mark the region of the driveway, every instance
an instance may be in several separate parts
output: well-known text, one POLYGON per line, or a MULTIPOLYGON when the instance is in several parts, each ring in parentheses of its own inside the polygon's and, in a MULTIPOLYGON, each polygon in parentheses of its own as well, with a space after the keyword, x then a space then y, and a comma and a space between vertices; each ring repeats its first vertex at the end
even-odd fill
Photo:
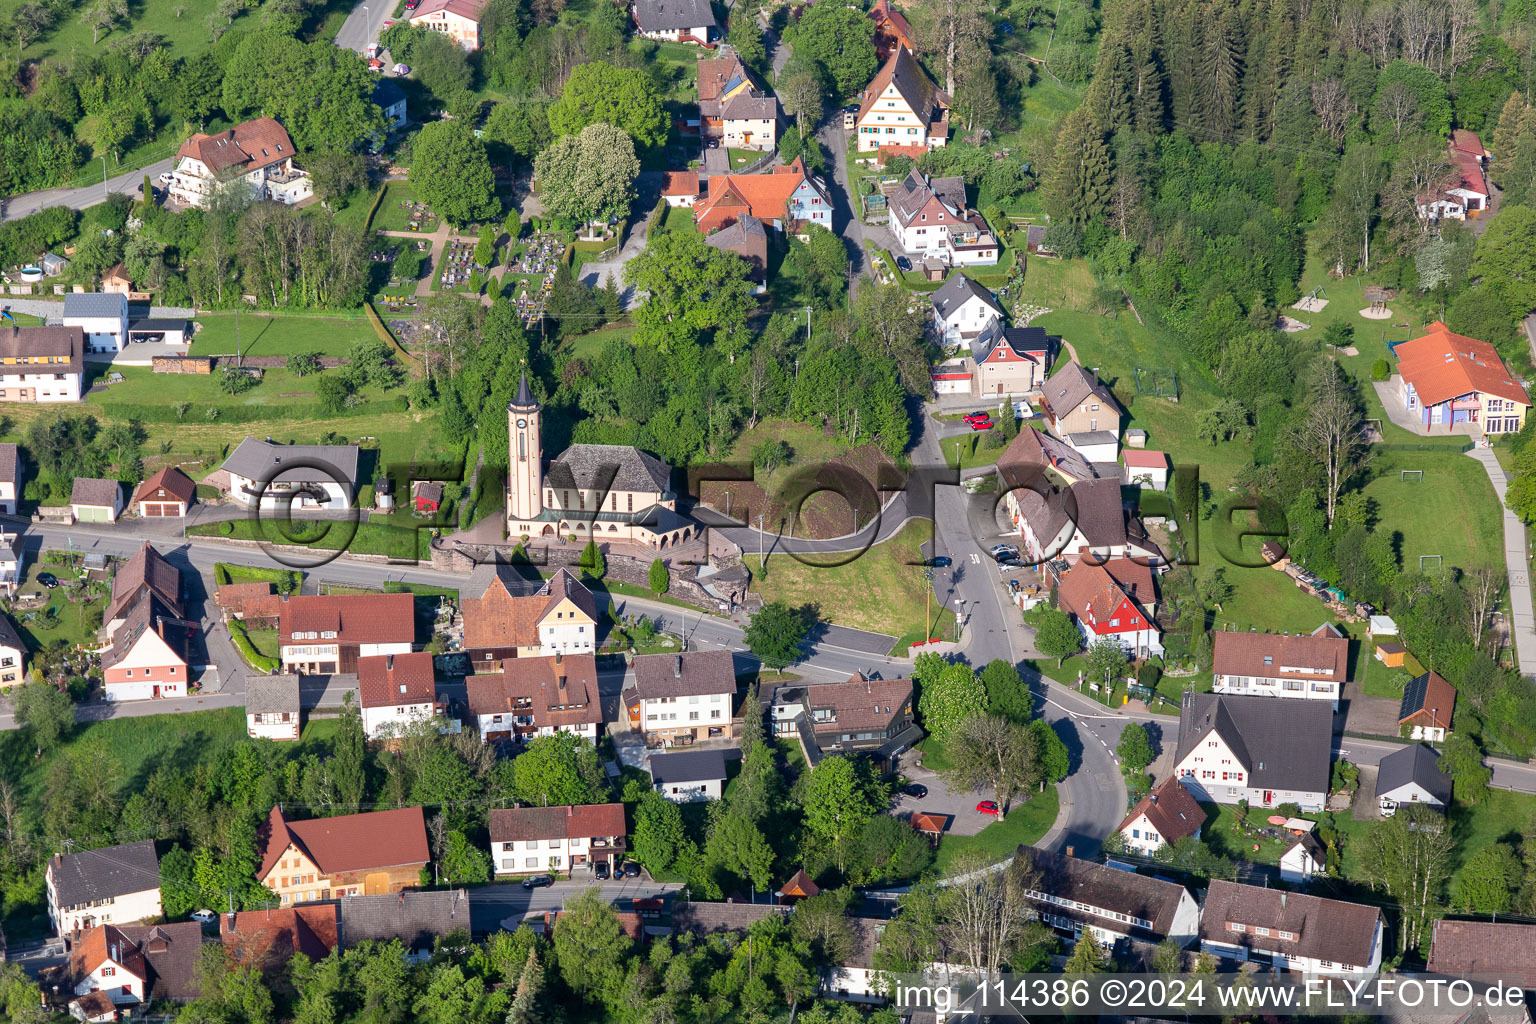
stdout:
POLYGON ((634 288, 624 282, 624 266, 646 247, 646 216, 659 200, 663 179, 663 172, 647 171, 641 173, 636 179, 637 198, 631 209, 639 212, 628 228, 628 235, 615 258, 608 262, 583 264, 580 270, 580 280, 594 289, 603 287, 610 273, 621 290, 621 297, 627 310, 637 309, 643 300, 634 288))
POLYGON ((337 46, 361 53, 369 43, 376 41, 383 29, 384 23, 389 20, 395 6, 393 0, 370 0, 369 3, 356 3, 338 31, 335 40, 337 46))
POLYGON ((846 157, 849 135, 841 126, 841 112, 834 112, 832 120, 817 132, 817 138, 829 151, 832 167, 832 179, 836 187, 830 189, 835 229, 845 238, 856 277, 870 272, 864 249, 865 229, 855 212, 848 176, 846 157))
POLYGON ((143 181, 146 175, 153 180, 174 167, 175 157, 169 157, 144 167, 122 173, 107 180, 105 187, 99 181, 83 187, 45 190, 27 193, 0 200, 0 220, 8 221, 19 219, 47 208, 61 206, 82 210, 104 202, 108 193, 129 195, 133 198, 139 198, 143 181))
MULTIPOLYGON (((1352 680, 1345 683, 1342 694, 1344 720, 1343 731, 1351 733, 1384 736, 1394 736, 1399 732, 1398 715, 1401 702, 1394 699, 1365 695, 1360 680, 1352 680)), ((1385 673, 1386 669, 1379 665, 1367 666, 1367 672, 1374 671, 1385 673)))
MULTIPOLYGON (((944 778, 932 770, 921 766, 921 751, 909 750, 899 757, 899 772, 913 782, 926 786, 928 790, 927 796, 919 799, 898 792, 889 812, 893 816, 905 818, 916 812, 947 815, 951 818, 947 834, 967 836, 976 834, 996 820, 993 816, 981 814, 975 808, 980 800, 993 798, 991 793, 953 789, 944 778)), ((1015 807, 1023 802, 1022 795, 1014 799, 1015 807)))
POLYGON ((1525 525, 1504 503, 1508 480, 1491 448, 1479 446, 1466 453, 1481 463, 1500 502, 1503 521, 1503 547, 1508 579, 1511 614, 1511 634, 1514 641, 1520 673, 1526 676, 1536 676, 1536 611, 1533 606, 1525 525))

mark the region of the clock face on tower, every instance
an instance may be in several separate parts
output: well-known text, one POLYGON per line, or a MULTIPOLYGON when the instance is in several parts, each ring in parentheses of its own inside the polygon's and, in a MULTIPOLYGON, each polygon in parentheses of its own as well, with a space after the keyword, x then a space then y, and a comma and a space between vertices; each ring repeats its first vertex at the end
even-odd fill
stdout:
POLYGON ((521 418, 517 420, 517 427, 520 429, 526 428, 527 424, 526 419, 521 419, 521 418))

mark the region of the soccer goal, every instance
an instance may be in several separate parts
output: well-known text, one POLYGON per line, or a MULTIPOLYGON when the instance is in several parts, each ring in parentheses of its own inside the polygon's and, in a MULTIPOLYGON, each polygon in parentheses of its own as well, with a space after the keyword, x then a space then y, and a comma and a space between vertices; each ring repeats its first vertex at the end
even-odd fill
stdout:
POLYGON ((1443 556, 1436 554, 1434 555, 1423 555, 1419 556, 1419 566, 1421 573, 1427 568, 1434 568, 1438 569, 1442 567, 1443 556))
MULTIPOLYGON (((1400 471, 1400 481, 1405 483, 1409 482, 1418 483, 1422 482, 1423 470, 1405 470, 1400 471)), ((1440 557, 1438 556, 1425 556, 1428 557, 1440 557)))

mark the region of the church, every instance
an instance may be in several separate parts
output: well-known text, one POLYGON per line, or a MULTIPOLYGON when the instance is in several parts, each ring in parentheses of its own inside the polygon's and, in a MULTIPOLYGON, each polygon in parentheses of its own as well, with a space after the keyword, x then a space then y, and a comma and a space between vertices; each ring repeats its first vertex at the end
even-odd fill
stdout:
POLYGON ((635 544, 661 550, 671 548, 696 536, 698 525, 676 510, 676 495, 671 488, 671 466, 630 446, 578 444, 572 446, 544 467, 541 436, 541 408, 531 394, 524 373, 517 395, 508 406, 510 451, 507 508, 508 537, 526 539, 574 536, 579 544, 591 540, 635 544))

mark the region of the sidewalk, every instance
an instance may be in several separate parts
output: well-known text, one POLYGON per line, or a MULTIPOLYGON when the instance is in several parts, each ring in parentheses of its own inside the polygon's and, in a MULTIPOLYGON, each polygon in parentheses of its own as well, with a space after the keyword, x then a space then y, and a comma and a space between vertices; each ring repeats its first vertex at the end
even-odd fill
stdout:
POLYGON ((1504 530, 1504 554, 1508 577, 1511 614, 1511 634, 1514 639, 1519 670, 1524 676, 1536 676, 1536 612, 1533 608, 1525 527, 1518 517, 1504 505, 1507 479, 1491 448, 1477 447, 1465 454, 1481 462, 1501 504, 1504 530))

